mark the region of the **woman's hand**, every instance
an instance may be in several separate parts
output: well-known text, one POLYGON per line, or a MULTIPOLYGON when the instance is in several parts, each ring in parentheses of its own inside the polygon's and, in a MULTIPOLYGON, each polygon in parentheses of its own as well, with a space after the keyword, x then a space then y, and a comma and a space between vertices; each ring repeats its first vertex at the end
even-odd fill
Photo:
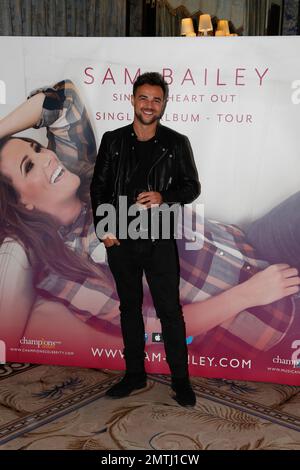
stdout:
POLYGON ((270 266, 254 275, 248 280, 205 300, 196 302, 191 304, 184 305, 183 310, 187 328, 187 336, 194 336, 203 334, 219 325, 231 320, 239 313, 252 307, 269 304, 289 295, 293 295, 299 291, 300 279, 296 268, 292 268, 286 264, 278 264, 270 266))
POLYGON ((250 306, 266 305, 276 301, 284 297, 295 294, 299 291, 300 279, 298 275, 298 270, 289 266, 288 264, 275 264, 270 266, 262 271, 257 273, 251 278, 239 286, 243 289, 243 294, 247 299, 250 306))

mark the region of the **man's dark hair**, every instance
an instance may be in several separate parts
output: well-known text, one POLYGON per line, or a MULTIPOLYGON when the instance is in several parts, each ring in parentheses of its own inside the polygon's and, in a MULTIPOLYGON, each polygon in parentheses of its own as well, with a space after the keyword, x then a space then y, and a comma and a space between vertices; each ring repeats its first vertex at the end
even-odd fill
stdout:
POLYGON ((164 99, 165 101, 168 97, 169 89, 168 85, 161 74, 157 72, 146 72, 139 76, 135 81, 133 85, 133 95, 137 94, 136 93, 137 88, 143 85, 148 84, 146 85, 159 86, 163 91, 164 99))

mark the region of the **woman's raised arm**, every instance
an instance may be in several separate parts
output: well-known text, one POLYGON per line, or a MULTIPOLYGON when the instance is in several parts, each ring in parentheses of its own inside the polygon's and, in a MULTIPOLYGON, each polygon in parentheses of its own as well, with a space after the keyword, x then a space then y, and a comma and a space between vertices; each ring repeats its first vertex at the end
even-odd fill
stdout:
POLYGON ((52 87, 48 87, 40 88, 32 92, 30 98, 23 103, 8 115, 4 118, 0 120, 0 138, 9 135, 13 134, 32 127, 37 128, 46 128, 48 140, 48 148, 54 151, 59 159, 64 163, 72 165, 78 161, 82 161, 91 163, 95 163, 97 153, 94 132, 84 104, 81 99, 75 84, 70 80, 66 79, 57 83, 52 87))
POLYGON ((20 105, 14 110, 9 114, 2 119, 0 119, 0 138, 20 132, 24 130, 35 126, 41 118, 45 96, 43 93, 38 93, 30 98, 20 105))

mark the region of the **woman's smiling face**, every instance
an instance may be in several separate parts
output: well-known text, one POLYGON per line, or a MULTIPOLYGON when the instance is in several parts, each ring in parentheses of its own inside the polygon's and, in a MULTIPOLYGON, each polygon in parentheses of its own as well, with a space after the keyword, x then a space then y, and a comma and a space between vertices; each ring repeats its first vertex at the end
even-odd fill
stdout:
POLYGON ((28 142, 20 138, 15 138, 8 141, 2 149, 0 159, 0 171, 11 179, 13 186, 20 195, 21 202, 30 210, 35 208, 44 212, 55 215, 55 210, 59 208, 61 204, 65 204, 76 197, 77 190, 80 185, 80 178, 66 169, 58 159, 55 153, 35 142, 28 142))

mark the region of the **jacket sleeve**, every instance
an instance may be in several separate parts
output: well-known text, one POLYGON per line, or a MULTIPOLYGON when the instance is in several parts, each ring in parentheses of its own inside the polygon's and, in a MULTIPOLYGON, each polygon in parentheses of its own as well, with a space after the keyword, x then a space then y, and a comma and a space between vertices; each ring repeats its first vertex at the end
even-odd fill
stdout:
POLYGON ((173 187, 164 191, 161 191, 163 202, 168 203, 174 203, 187 204, 192 202, 200 195, 201 187, 196 166, 194 159, 193 152, 189 140, 186 136, 182 136, 181 142, 179 146, 178 157, 178 166, 179 164, 178 173, 178 183, 173 187))
POLYGON ((93 175, 90 187, 91 202, 92 206, 95 231, 99 221, 105 216, 97 216, 96 213, 98 206, 105 203, 110 203, 112 198, 113 188, 112 174, 111 157, 109 152, 108 143, 108 131, 103 135, 97 157, 93 175))

